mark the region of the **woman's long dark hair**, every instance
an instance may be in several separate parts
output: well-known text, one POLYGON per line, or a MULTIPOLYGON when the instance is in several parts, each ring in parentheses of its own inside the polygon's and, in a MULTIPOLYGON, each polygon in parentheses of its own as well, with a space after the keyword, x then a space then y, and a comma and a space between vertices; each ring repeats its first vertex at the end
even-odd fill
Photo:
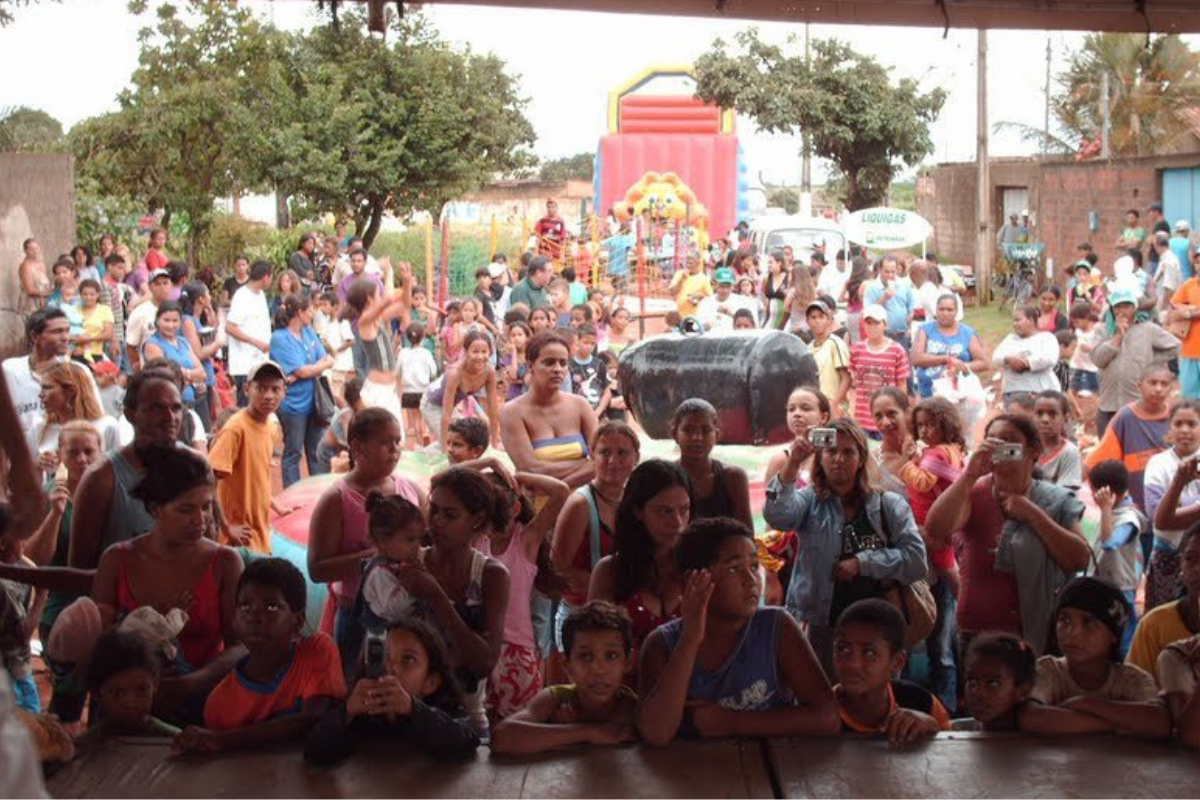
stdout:
POLYGON ((684 488, 691 504, 693 500, 692 488, 686 472, 679 465, 660 459, 651 459, 637 466, 628 480, 615 519, 615 546, 614 559, 615 577, 614 596, 619 602, 627 599, 642 589, 656 585, 660 577, 654 555, 654 543, 644 523, 634 512, 644 510, 645 505, 659 493, 676 486, 684 488))

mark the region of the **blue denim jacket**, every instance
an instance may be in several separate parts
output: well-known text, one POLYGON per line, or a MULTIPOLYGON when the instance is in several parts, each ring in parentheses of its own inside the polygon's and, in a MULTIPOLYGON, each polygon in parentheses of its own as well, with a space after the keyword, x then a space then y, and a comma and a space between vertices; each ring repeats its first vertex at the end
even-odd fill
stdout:
MULTIPOLYGON (((833 575, 842 549, 841 533, 846 523, 840 501, 834 495, 822 500, 810 486, 798 491, 794 485, 784 485, 776 475, 767 487, 767 499, 763 509, 763 517, 773 528, 783 531, 793 530, 797 532, 798 550, 786 598, 786 607, 793 616, 812 625, 826 627, 833 624, 829 617, 835 586, 833 575)), ((882 549, 862 552, 857 555, 861 574, 867 577, 907 584, 925 577, 927 573, 926 550, 906 498, 890 492, 875 492, 867 498, 866 509, 869 521, 875 530, 882 532, 881 513, 887 513, 892 546, 882 549)))

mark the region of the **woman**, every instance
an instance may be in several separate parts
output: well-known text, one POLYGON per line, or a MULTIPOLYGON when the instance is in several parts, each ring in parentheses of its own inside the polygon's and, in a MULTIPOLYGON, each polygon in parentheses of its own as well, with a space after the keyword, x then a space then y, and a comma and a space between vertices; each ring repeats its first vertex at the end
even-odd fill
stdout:
POLYGON ((347 380, 343 388, 343 396, 346 406, 337 411, 322 437, 317 453, 321 474, 332 472, 343 473, 349 469, 348 457, 344 455, 348 450, 348 430, 356 414, 360 413, 365 407, 361 399, 362 380, 356 375, 347 380))
POLYGON ((270 358, 280 365, 287 379, 286 394, 276 412, 284 434, 284 450, 281 467, 283 485, 285 489, 300 479, 299 465, 302 453, 306 454, 309 476, 321 473, 316 451, 329 421, 316 416, 315 407, 316 379, 333 365, 334 358, 326 352, 311 325, 312 315, 309 300, 304 295, 293 294, 283 298, 275 320, 276 329, 270 340, 270 358))
POLYGON ((1030 400, 1043 390, 1060 390, 1060 383, 1053 373, 1059 359, 1059 346, 1054 334, 1037 330, 1038 310, 1031 305, 1013 309, 1013 331, 993 351, 992 362, 995 367, 1003 369, 1003 391, 1004 409, 1008 410, 1010 402, 1022 395, 1030 400))
POLYGON ((791 277, 784 271, 782 251, 772 251, 767 257, 767 273, 762 283, 763 303, 765 310, 762 326, 767 329, 782 330, 787 317, 785 302, 791 287, 791 277))
POLYGON ((629 309, 623 306, 619 306, 612 310, 610 317, 610 325, 608 339, 608 349, 616 355, 620 355, 626 347, 638 341, 638 337, 635 331, 631 330, 632 315, 629 309))
POLYGON ((83 332, 75 341, 75 357, 85 360, 89 363, 94 364, 104 359, 106 347, 112 342, 115 321, 111 307, 100 302, 101 294, 101 286, 96 280, 86 279, 79 286, 83 332))
POLYGON ((851 260, 851 271, 846 286, 847 318, 846 322, 849 344, 853 345, 862 338, 861 317, 864 305, 863 298, 866 286, 871 278, 870 262, 859 255, 851 260))
POLYGON ((177 660, 175 673, 166 675, 159 684, 154 704, 167 718, 198 723, 206 695, 246 652, 237 642, 232 628, 237 584, 244 566, 237 551, 205 537, 210 523, 208 513, 214 501, 214 476, 204 457, 187 448, 161 448, 146 454, 147 474, 133 490, 134 497, 143 502, 153 521, 149 532, 106 549, 102 554, 94 581, 92 596, 100 610, 102 624, 107 628, 139 607, 149 606, 164 614, 174 607, 187 610, 187 622, 177 638, 182 661, 177 660))
POLYGON ((908 489, 900 476, 905 464, 909 463, 917 454, 915 440, 910 434, 910 404, 908 395, 895 387, 884 387, 873 394, 870 401, 871 412, 882 438, 881 447, 873 452, 877 464, 880 468, 880 485, 883 490, 905 495, 908 489))
POLYGON ((388 495, 398 494, 426 511, 426 496, 413 481, 393 474, 401 456, 401 426, 399 420, 383 408, 365 408, 354 416, 348 427, 347 438, 351 464, 351 470, 323 492, 314 508, 310 522, 307 558, 308 577, 312 583, 329 583, 329 601, 335 608, 333 633, 341 651, 343 667, 347 667, 358 662, 357 643, 361 640, 362 630, 353 612, 361 578, 361 561, 376 554, 368 536, 366 497, 373 490, 388 495))
POLYGON ((947 292, 937 297, 935 319, 919 326, 913 346, 912 361, 916 374, 918 392, 923 399, 933 396, 933 382, 948 371, 954 376, 981 370, 986 366, 983 344, 973 329, 957 320, 957 298, 953 293, 947 292))
POLYGON ((102 276, 94 265, 92 255, 89 249, 82 245, 77 245, 70 251, 70 255, 74 262, 76 267, 76 271, 79 281, 90 279, 97 281, 101 280, 102 276))
POLYGON ((213 335, 220 322, 207 286, 199 280, 188 282, 181 293, 180 305, 183 316, 182 333, 199 359, 206 375, 204 390, 196 386, 196 407, 205 411, 198 414, 206 431, 210 430, 214 412, 215 386, 215 371, 212 358, 223 349, 225 343, 223 331, 213 335))
POLYGON ((303 287, 297 274, 292 269, 285 269, 279 276, 275 291, 271 295, 269 310, 272 320, 276 320, 281 306, 285 298, 292 295, 299 295, 304 293, 303 287))
MULTIPOLYGON (((364 405, 387 409, 398 421, 403 415, 400 396, 403 391, 402 379, 396 372, 396 356, 390 333, 392 320, 399 317, 402 329, 406 324, 408 297, 403 288, 389 298, 384 297, 375 282, 365 279, 359 279, 352 282, 347 292, 347 318, 356 323, 355 330, 356 364, 361 353, 362 365, 358 372, 364 379, 361 395, 364 405)), ((402 286, 411 286, 411 274, 406 274, 402 286)))
POLYGON ((91 422, 101 434, 103 453, 119 446, 117 421, 104 413, 85 366, 74 362, 55 362, 44 367, 40 374, 41 391, 39 397, 44 409, 44 418, 35 434, 37 464, 46 475, 53 473, 58 466, 59 437, 63 426, 75 420, 91 422))
POLYGON ((797 262, 792 267, 790 271, 791 284, 784 302, 784 308, 788 315, 786 329, 794 332, 799 331, 807 333, 808 329, 806 314, 808 305, 816 299, 816 292, 815 283, 809 266, 797 262))
POLYGON ((866 434, 852 419, 836 419, 828 425, 835 433, 835 445, 818 450, 810 486, 798 491, 795 484, 799 469, 812 447, 807 439, 796 438, 787 463, 768 487, 763 513, 768 524, 780 530, 796 530, 800 542, 789 585, 786 606, 791 614, 808 625, 808 639, 828 675, 832 675, 833 626, 844 609, 857 600, 885 596, 889 583, 909 584, 926 576, 926 551, 905 498, 879 489, 866 434))
POLYGON ((1098 367, 1100 387, 1096 417, 1097 439, 1102 438, 1111 420, 1122 407, 1141 399, 1140 381, 1151 365, 1166 363, 1178 355, 1180 340, 1151 320, 1146 312, 1137 311, 1137 299, 1130 290, 1121 288, 1113 291, 1109 299, 1109 309, 1104 318, 1105 338, 1091 350, 1092 362, 1098 367))
POLYGON ((962 572, 957 618, 960 654, 977 633, 990 630, 1008 631, 1019 635, 1041 654, 1051 633, 1055 594, 1073 574, 1087 567, 1092 553, 1079 525, 1085 506, 1068 490, 1034 478, 1034 472, 1041 449, 1040 438, 1033 421, 1022 415, 1003 414, 993 419, 985 430, 985 438, 967 462, 965 471, 935 500, 926 517, 925 535, 933 548, 949 547, 956 533, 961 537, 962 572))
POLYGON ((501 404, 495 368, 491 365, 492 349, 492 338, 481 328, 467 333, 463 339, 464 354, 458 363, 448 366, 446 373, 430 384, 422 399, 420 409, 428 430, 437 437, 437 443, 444 443, 449 433, 449 426, 456 415, 486 414, 489 424, 492 446, 499 448, 501 444, 498 420, 501 404), (464 402, 468 405, 467 409, 459 408, 464 402))
POLYGON ((588 600, 607 600, 625 608, 632 622, 634 663, 629 674, 635 676, 637 656, 644 641, 658 626, 680 616, 684 578, 675 566, 674 551, 680 536, 690 521, 692 508, 692 491, 687 475, 678 465, 659 459, 654 459, 641 464, 631 473, 616 514, 614 554, 602 558, 593 570, 588 592, 588 600))
MULTIPOLYGON (((186 339, 180 333, 182 322, 182 314, 179 304, 173 301, 166 301, 159 305, 155 318, 155 332, 147 337, 143 346, 143 363, 147 363, 155 359, 164 358, 178 365, 181 369, 184 381, 182 396, 185 406, 195 410, 197 397, 196 389, 197 385, 203 390, 207 376, 200 362, 199 356, 194 352, 186 339)), ((202 420, 205 415, 199 414, 202 420)))

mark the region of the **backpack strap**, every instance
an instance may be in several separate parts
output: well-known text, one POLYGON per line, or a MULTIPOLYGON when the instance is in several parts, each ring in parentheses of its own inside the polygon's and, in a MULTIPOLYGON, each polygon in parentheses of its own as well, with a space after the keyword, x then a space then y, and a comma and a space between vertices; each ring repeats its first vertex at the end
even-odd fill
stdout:
POLYGON ((589 536, 591 563, 593 569, 601 558, 601 524, 598 507, 596 502, 591 483, 576 489, 576 493, 583 497, 588 505, 589 513, 589 536))

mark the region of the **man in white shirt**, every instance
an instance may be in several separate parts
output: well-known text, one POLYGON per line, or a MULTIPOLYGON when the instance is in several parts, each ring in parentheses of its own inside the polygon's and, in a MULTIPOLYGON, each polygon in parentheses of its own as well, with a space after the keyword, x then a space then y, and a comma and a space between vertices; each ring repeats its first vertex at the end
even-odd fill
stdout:
POLYGON ((258 260, 250 267, 250 280, 234 294, 226 323, 226 333, 229 339, 229 373, 236 385, 238 407, 245 407, 248 401, 245 391, 247 377, 254 367, 267 360, 270 347, 271 321, 265 290, 271 280, 272 269, 269 262, 258 260))
POLYGON ((845 298, 843 297, 850 274, 849 266, 846 261, 844 251, 839 250, 834 263, 825 265, 821 271, 817 283, 817 295, 827 295, 839 303, 844 302, 845 298))
MULTIPOLYGON (((26 333, 31 346, 31 354, 5 359, 2 366, 16 413, 27 440, 35 439, 45 416, 41 396, 40 370, 51 363, 65 360, 70 346, 69 338, 70 324, 62 310, 58 308, 43 308, 30 315, 26 323, 26 333)), ((30 451, 36 453, 36 441, 30 441, 30 451)))
POLYGON ((126 322, 126 349, 128 358, 133 371, 137 371, 141 365, 141 348, 145 338, 153 334, 157 310, 160 304, 169 300, 173 286, 170 274, 166 269, 157 269, 150 273, 147 283, 149 287, 149 299, 142 302, 135 307, 126 322))
POLYGON ((734 315, 742 308, 754 311, 755 298, 732 294, 736 276, 732 269, 724 267, 715 271, 716 290, 714 294, 703 298, 697 308, 697 316, 704 325, 706 330, 731 331, 734 327, 734 315))
POLYGON ((1171 248, 1171 237, 1166 232, 1160 231, 1153 235, 1152 245, 1158 254, 1158 266, 1152 280, 1157 292, 1157 308, 1161 317, 1165 320, 1165 315, 1171 308, 1171 300, 1177 289, 1183 284, 1182 267, 1178 258, 1171 248))

